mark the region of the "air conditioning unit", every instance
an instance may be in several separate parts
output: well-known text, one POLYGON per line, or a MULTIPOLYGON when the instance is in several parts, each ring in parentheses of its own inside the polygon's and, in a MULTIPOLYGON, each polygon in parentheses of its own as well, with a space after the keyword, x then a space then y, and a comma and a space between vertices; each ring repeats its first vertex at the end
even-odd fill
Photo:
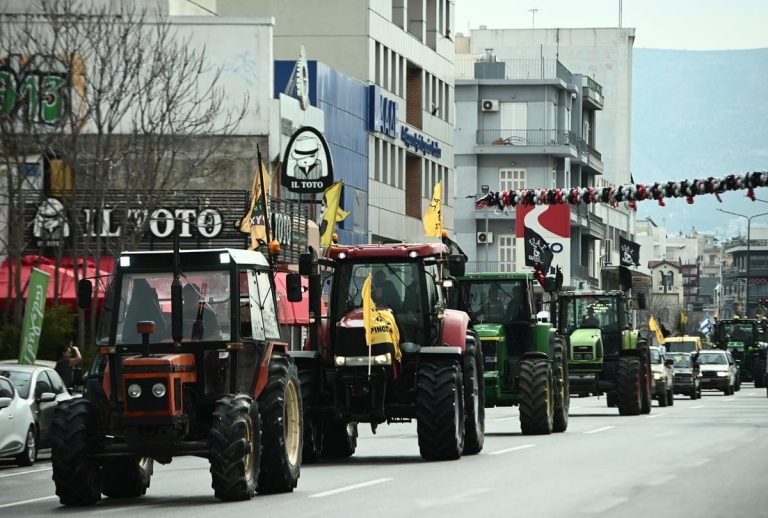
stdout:
POLYGON ((477 243, 486 244, 494 243, 493 242, 493 233, 491 232, 477 232, 477 243))
POLYGON ((481 111, 486 112, 492 112, 499 111, 499 101, 490 99, 483 99, 481 102, 481 111))

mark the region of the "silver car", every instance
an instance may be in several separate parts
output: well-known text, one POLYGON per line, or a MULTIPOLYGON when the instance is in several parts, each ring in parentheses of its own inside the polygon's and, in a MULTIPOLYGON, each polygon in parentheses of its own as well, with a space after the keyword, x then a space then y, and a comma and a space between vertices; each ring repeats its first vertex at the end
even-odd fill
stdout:
POLYGON ((15 462, 21 466, 31 466, 35 462, 37 454, 36 430, 32 413, 28 404, 20 397, 18 392, 8 378, 0 376, 0 457, 15 457, 15 462))
POLYGON ((72 398, 59 375, 54 369, 44 365, 21 365, 17 363, 4 362, 0 362, 0 376, 5 376, 13 383, 22 399, 26 401, 32 412, 35 425, 37 444, 38 448, 50 448, 50 431, 55 410, 60 401, 67 400, 72 398))

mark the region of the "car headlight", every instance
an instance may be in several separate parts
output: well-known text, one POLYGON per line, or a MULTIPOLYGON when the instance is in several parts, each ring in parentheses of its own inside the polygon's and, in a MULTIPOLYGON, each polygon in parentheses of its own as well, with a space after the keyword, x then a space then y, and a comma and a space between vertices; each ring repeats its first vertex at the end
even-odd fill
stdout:
POLYGON ((166 386, 162 383, 157 383, 153 385, 152 390, 153 395, 158 398, 165 396, 166 392, 166 386))
POLYGON ((140 385, 134 383, 128 386, 127 392, 129 396, 130 397, 136 399, 134 398, 138 398, 141 396, 142 390, 140 385))
POLYGON ((662 375, 659 373, 654 373, 653 376, 655 380, 659 380, 662 379, 662 375))
POLYGON ((731 374, 727 371, 717 371, 717 376, 720 377, 727 377, 731 374))

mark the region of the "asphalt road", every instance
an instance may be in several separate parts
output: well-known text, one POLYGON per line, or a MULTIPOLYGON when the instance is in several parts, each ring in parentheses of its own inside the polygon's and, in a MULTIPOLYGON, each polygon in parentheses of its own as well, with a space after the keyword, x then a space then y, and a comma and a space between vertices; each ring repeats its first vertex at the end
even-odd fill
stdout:
POLYGON ((702 399, 694 401, 677 395, 674 407, 658 408, 655 403, 650 416, 620 417, 615 409, 607 409, 604 398, 573 398, 568 432, 549 436, 522 436, 516 408, 487 409, 485 449, 479 455, 464 457, 460 461, 428 463, 419 458, 415 424, 381 426, 375 436, 361 426, 357 454, 346 461, 303 466, 298 488, 293 494, 259 496, 247 502, 223 503, 213 498, 206 459, 181 458, 166 466, 157 465, 147 496, 132 500, 105 499, 91 508, 75 509, 59 507, 51 478, 50 464, 45 453, 34 467, 22 469, 0 460, 0 516, 120 515, 206 517, 248 512, 264 516, 338 517, 365 516, 473 517, 478 516, 586 517, 595 516, 627 517, 761 517, 768 517, 768 399, 765 391, 745 383, 734 397, 706 390, 702 399))

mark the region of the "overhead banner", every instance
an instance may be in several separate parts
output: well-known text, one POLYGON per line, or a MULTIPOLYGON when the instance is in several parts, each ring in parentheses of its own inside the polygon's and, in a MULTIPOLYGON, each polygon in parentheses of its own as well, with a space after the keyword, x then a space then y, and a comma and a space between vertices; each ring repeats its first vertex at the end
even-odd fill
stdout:
POLYGON ((300 193, 320 193, 333 184, 333 169, 330 151, 326 140, 316 128, 307 126, 301 128, 294 133, 289 141, 284 154, 281 182, 289 191, 300 193))
POLYGON ((21 335, 19 359, 19 364, 34 364, 36 360, 39 343, 44 317, 49 278, 49 274, 34 267, 30 276, 24 314, 23 326, 21 335))
MULTIPOLYGON (((532 260, 527 258, 529 251, 535 257, 534 249, 539 249, 539 256, 545 259, 552 257, 547 269, 541 268, 544 275, 556 275, 558 265, 563 276, 563 286, 571 286, 571 274, 570 257, 571 253, 570 236, 570 209, 568 205, 540 205, 528 206, 518 205, 516 209, 517 264, 529 265, 532 260)), ((545 261, 539 261, 544 265, 545 261)))
POLYGON ((640 245, 620 236, 620 265, 629 267, 632 266, 639 266, 640 262, 640 245))

